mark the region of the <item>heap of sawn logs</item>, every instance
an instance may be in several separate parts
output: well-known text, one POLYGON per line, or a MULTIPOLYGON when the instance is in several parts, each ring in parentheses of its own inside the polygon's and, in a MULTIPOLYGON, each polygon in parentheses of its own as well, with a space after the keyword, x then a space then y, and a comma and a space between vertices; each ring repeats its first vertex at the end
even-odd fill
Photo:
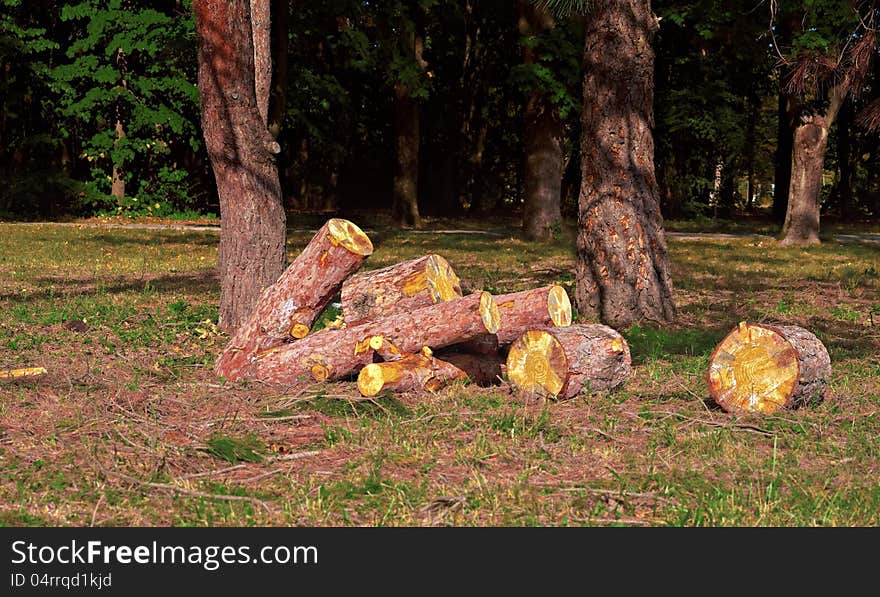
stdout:
POLYGON ((563 287, 557 284, 496 296, 482 290, 463 295, 461 283, 450 264, 440 255, 432 254, 375 270, 356 273, 373 250, 372 242, 362 230, 348 220, 336 218, 328 220, 273 285, 265 289, 247 322, 236 330, 215 364, 215 373, 228 380, 249 379, 278 384, 326 382, 356 377, 358 389, 366 397, 385 391, 435 391, 454 381, 465 379, 482 386, 500 383, 505 376, 522 398, 539 397, 570 398, 586 387, 591 391, 619 387, 631 373, 630 351, 621 334, 602 324, 572 324, 570 300, 563 287), (318 318, 336 296, 340 296, 342 318, 315 332, 310 331, 318 318))

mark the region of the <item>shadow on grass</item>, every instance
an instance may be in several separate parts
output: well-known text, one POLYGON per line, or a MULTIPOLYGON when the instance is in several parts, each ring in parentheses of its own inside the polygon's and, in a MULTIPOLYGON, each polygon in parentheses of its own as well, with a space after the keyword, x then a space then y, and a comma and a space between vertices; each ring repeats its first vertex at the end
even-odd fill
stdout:
POLYGON ((171 294, 181 291, 186 291, 193 294, 219 292, 219 279, 215 270, 203 270, 195 272, 185 272, 163 275, 118 276, 108 279, 104 278, 86 280, 57 277, 42 277, 35 280, 37 284, 48 287, 24 294, 16 293, 0 294, 0 301, 7 301, 13 304, 27 304, 49 299, 62 298, 72 296, 94 296, 106 294, 118 294, 128 292, 145 292, 161 294, 171 294))

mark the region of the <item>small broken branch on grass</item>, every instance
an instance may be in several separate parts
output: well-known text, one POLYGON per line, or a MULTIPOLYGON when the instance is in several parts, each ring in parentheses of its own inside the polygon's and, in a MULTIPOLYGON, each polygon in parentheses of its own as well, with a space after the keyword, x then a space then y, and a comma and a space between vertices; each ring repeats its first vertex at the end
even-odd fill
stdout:
POLYGON ((775 432, 750 424, 731 422, 721 422, 705 419, 695 418, 673 411, 643 411, 642 414, 656 415, 670 417, 675 417, 692 423, 703 424, 711 427, 720 428, 740 429, 767 436, 775 436, 775 432))

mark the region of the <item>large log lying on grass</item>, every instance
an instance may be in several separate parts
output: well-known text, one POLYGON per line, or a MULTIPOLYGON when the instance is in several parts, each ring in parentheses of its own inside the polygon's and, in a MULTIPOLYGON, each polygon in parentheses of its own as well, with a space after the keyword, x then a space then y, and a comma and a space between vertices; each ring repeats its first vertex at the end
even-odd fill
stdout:
POLYGON ((363 396, 374 396, 383 390, 436 392, 455 380, 462 380, 468 377, 466 373, 451 363, 436 358, 428 347, 423 347, 422 351, 417 354, 406 355, 397 360, 385 362, 368 364, 361 369, 357 379, 357 387, 363 396))
POLYGON ((356 325, 368 320, 377 320, 437 303, 449 301, 462 296, 460 281, 447 261, 439 255, 433 254, 402 262, 383 268, 358 274, 346 280, 343 284, 341 294, 342 311, 347 325, 356 325))
POLYGON ((711 356, 707 376, 709 395, 727 412, 743 412, 772 413, 785 408, 792 408, 823 400, 831 370, 830 356, 821 341, 809 331, 797 326, 783 325, 775 326, 742 322, 717 345, 711 356))
POLYGON ((511 343, 521 336, 524 331, 552 327, 568 327, 572 320, 572 310, 569 298, 564 288, 556 284, 524 291, 493 296, 498 307, 500 319, 499 328, 497 334, 485 335, 465 343, 460 347, 463 352, 491 355, 507 349, 511 343))
POLYGON ((610 327, 600 324, 577 324, 566 327, 527 331, 511 344, 507 359, 507 373, 509 379, 522 398, 544 397, 562 399, 572 398, 585 388, 589 391, 612 390, 624 383, 631 373, 631 358, 629 348, 624 338, 610 327))
POLYGON ((498 313, 491 294, 487 292, 476 292, 467 296, 392 316, 380 321, 371 321, 341 329, 325 329, 295 342, 275 347, 259 354, 245 372, 245 377, 271 383, 293 384, 304 381, 332 381, 344 378, 372 362, 374 354, 381 349, 390 355, 419 352, 423 346, 439 348, 455 344, 488 332, 494 332, 498 327, 498 313))
POLYGON ((345 279, 360 267, 373 250, 372 242, 362 230, 348 220, 334 218, 327 221, 274 284, 264 290, 253 312, 245 323, 236 331, 215 363, 214 371, 218 375, 231 380, 237 379, 257 354, 294 339, 306 337, 315 321, 340 289, 345 279))

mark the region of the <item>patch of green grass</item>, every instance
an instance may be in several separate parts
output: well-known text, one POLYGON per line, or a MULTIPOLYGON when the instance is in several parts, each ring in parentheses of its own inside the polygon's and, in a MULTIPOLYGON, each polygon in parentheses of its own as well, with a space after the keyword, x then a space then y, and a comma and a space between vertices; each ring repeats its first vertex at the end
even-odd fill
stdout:
POLYGON ((208 439, 205 451, 216 458, 232 463, 245 462, 257 463, 263 461, 266 450, 264 443, 255 435, 250 434, 240 437, 236 437, 221 435, 215 435, 208 439))

